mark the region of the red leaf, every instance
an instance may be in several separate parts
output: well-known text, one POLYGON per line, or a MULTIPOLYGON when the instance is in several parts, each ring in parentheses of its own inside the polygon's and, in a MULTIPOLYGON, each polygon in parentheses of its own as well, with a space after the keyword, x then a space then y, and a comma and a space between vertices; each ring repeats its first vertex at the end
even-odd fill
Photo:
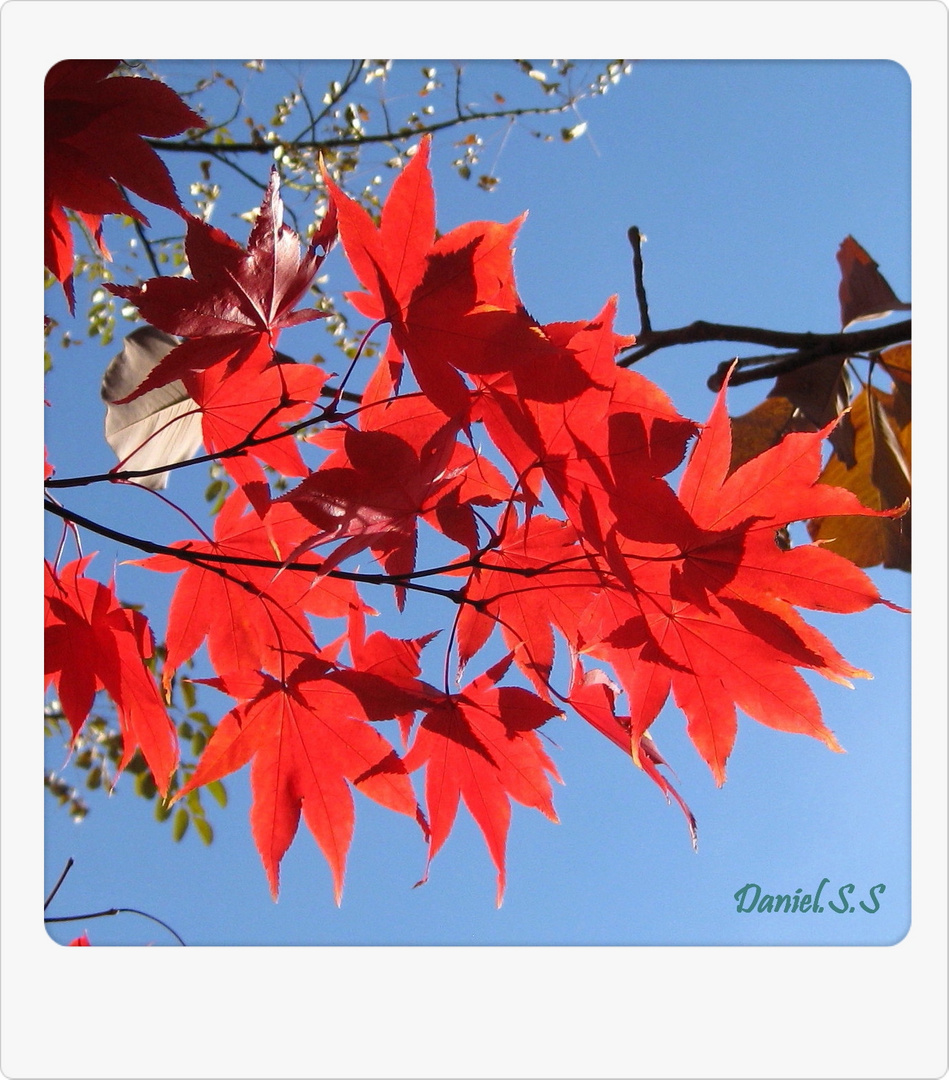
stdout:
POLYGON ((167 333, 190 339, 177 346, 124 402, 153 389, 222 363, 229 375, 240 369, 248 381, 272 360, 280 329, 325 316, 314 308, 292 311, 305 294, 335 237, 335 215, 329 212, 301 258, 298 235, 284 224, 277 170, 273 169, 246 251, 219 229, 192 215, 186 215, 188 226, 185 246, 192 277, 163 277, 151 279, 140 286, 107 285, 110 291, 134 303, 147 321, 167 333))
POLYGON ((163 797, 177 765, 178 753, 176 734, 145 660, 152 655, 151 633, 144 615, 120 605, 112 588, 84 576, 92 555, 58 570, 46 562, 45 614, 46 685, 54 684, 75 740, 88 716, 96 692, 104 688, 115 703, 123 742, 123 753, 118 769, 123 771, 139 745, 163 797))
MULTIPOLYGON (((351 582, 316 576, 313 571, 286 570, 215 562, 190 563, 169 555, 156 555, 140 563, 159 572, 183 572, 169 608, 165 680, 207 640, 211 662, 218 672, 261 669, 279 673, 285 653, 313 654, 316 647, 306 613, 314 613, 331 618, 343 616, 362 605, 351 582)), ((263 517, 248 509, 246 497, 238 490, 230 495, 217 517, 214 541, 182 541, 174 545, 196 554, 205 553, 240 559, 283 561, 298 547, 308 526, 289 505, 274 503, 263 517)))
POLYGON ((723 390, 687 464, 680 485, 680 498, 694 520, 679 546, 645 545, 617 538, 608 559, 616 585, 601 592, 580 625, 586 651, 613 664, 630 698, 632 736, 637 739, 654 720, 670 689, 687 719, 690 736, 721 785, 736 732, 736 705, 755 720, 782 730, 809 734, 840 750, 834 735, 824 726, 816 697, 794 668, 807 667, 839 683, 866 674, 845 662, 822 635, 804 622, 794 609, 795 605, 849 613, 883 602, 865 573, 815 544, 784 551, 775 543, 775 531, 783 525, 824 512, 876 515, 880 513, 861 506, 850 492, 820 484, 822 432, 795 434, 728 474, 732 443, 723 390))
POLYGON ((210 682, 223 691, 244 700, 220 722, 191 778, 176 798, 251 763, 252 830, 275 900, 279 889, 279 865, 295 835, 301 813, 333 872, 335 902, 341 902, 346 860, 353 831, 354 807, 349 784, 388 808, 423 821, 404 764, 388 742, 366 721, 371 718, 360 698, 360 683, 315 657, 301 659, 279 679, 264 675, 225 676, 210 682))
POLYGON ((468 685, 460 694, 446 696, 428 710, 403 761, 410 772, 426 764, 426 804, 431 831, 429 865, 450 833, 461 797, 480 828, 497 871, 497 905, 501 906, 505 885, 505 854, 511 799, 537 809, 556 822, 548 774, 560 781, 554 764, 543 750, 535 730, 560 711, 524 688, 495 686, 510 664, 510 656, 468 685))
POLYGON ((177 211, 181 205, 166 167, 141 136, 169 137, 189 128, 205 128, 205 121, 184 104, 170 88, 151 78, 109 77, 120 61, 108 60, 66 60, 49 69, 45 83, 45 211, 46 265, 63 285, 73 311, 72 268, 72 241, 64 207, 80 212, 106 253, 98 233, 103 215, 120 213, 146 223, 146 218, 123 197, 119 184, 150 201, 177 211))
POLYGON ((91 946, 91 944, 86 933, 85 933, 69 942, 69 946, 91 946))
POLYGON ((423 139, 412 161, 397 179, 383 209, 381 225, 377 230, 365 210, 338 188, 324 170, 324 180, 339 214, 341 241, 355 273, 367 292, 347 296, 366 317, 391 323, 393 341, 408 360, 422 392, 448 416, 464 420, 467 415, 471 391, 459 372, 482 374, 498 372, 528 363, 536 353, 549 355, 554 349, 539 326, 525 311, 514 286, 511 244, 523 218, 506 225, 486 222, 469 223, 435 240, 434 200, 428 167, 429 139, 423 139))
MULTIPOLYGON (((343 540, 325 563, 326 570, 368 547, 389 575, 407 575, 415 569, 418 518, 423 518, 451 538, 473 550, 477 543, 476 524, 469 503, 488 504, 499 500, 494 491, 508 487, 493 465, 480 461, 472 449, 456 440, 457 424, 449 420, 424 397, 417 395, 367 408, 362 414, 365 430, 332 428, 312 440, 334 451, 323 464, 278 501, 289 503, 317 529, 300 550, 343 540)), ((401 606, 403 589, 397 593, 401 606)))
POLYGON ((204 444, 209 453, 216 453, 241 444, 252 433, 256 441, 245 454, 222 458, 222 463, 234 479, 243 486, 258 482, 266 483, 266 476, 255 458, 286 476, 304 476, 309 471, 293 438, 271 439, 286 425, 302 418, 312 409, 328 376, 323 370, 311 364, 270 363, 250 379, 226 375, 220 365, 186 377, 185 384, 201 413, 204 444))
POLYGON ((458 617, 457 636, 460 663, 463 667, 485 644, 495 625, 500 625, 503 640, 521 669, 541 692, 545 695, 554 657, 553 625, 558 628, 572 647, 577 637, 577 623, 599 583, 599 576, 591 567, 587 556, 571 525, 539 515, 514 530, 486 555, 472 574, 466 590, 466 601, 458 617))
MULTIPOLYGON (((424 704, 418 701, 419 694, 423 696, 431 689, 420 682, 421 669, 419 661, 422 649, 432 641, 441 631, 435 631, 416 639, 398 639, 378 630, 366 638, 362 611, 354 611, 350 614, 348 640, 354 666, 361 672, 373 676, 381 676, 389 686, 396 686, 414 696, 397 715, 404 745, 407 739, 415 711, 424 704)), ((439 692, 431 690, 431 696, 437 698, 439 692)))
POLYGON ((615 700, 619 690, 599 668, 586 673, 577 659, 569 699, 570 705, 589 723, 632 757, 633 761, 660 787, 668 801, 674 797, 686 818, 693 847, 697 848, 697 833, 695 817, 672 784, 658 771, 658 766, 667 765, 648 733, 639 737, 638 742, 632 738, 630 717, 616 715, 615 700))

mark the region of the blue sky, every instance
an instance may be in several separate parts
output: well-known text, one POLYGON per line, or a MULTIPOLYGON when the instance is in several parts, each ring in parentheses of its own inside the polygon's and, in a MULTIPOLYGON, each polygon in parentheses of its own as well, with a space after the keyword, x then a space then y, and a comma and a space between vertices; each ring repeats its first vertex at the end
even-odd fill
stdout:
MULTIPOLYGON (((876 677, 851 691, 814 678, 828 724, 849 752, 835 756, 818 743, 742 723, 725 787, 718 791, 684 733, 684 719, 671 702, 652 730, 699 822, 699 851, 693 854, 681 814, 613 747, 575 718, 546 725, 564 785, 555 792, 560 825, 518 806, 512 820, 505 904, 494 910, 494 875, 479 832, 464 810, 425 887, 412 890, 424 867, 424 850, 412 825, 357 797, 357 826, 342 907, 336 908, 322 856, 303 827, 283 864, 280 902, 272 903, 247 827, 247 772, 226 782, 231 804, 222 813, 206 798, 217 838, 209 851, 193 832, 176 846, 123 779, 113 797, 92 796, 90 816, 78 827, 49 800, 46 875, 52 883, 69 854, 78 860, 56 905, 78 912, 117 904, 151 910, 192 944, 889 944, 901 938, 909 923, 909 618, 882 607, 857 616, 816 619, 851 661, 876 677), (750 882, 766 893, 813 894, 825 877, 828 895, 851 883, 858 898, 885 884, 879 911, 790 917, 737 913, 734 893, 750 882)), ((646 278, 654 327, 672 327, 700 318, 784 329, 832 331, 839 328, 837 245, 850 232, 871 252, 899 296, 909 297, 909 80, 901 67, 890 63, 655 63, 641 63, 602 99, 580 105, 590 135, 571 145, 539 143, 519 128, 487 132, 483 164, 495 162, 501 183, 488 195, 459 180, 450 169, 455 135, 435 137, 433 168, 441 229, 482 217, 505 221, 530 211, 517 240, 516 273, 524 303, 541 322, 592 317, 613 292, 620 296, 619 330, 638 329, 626 229, 636 223, 646 235, 646 278), (853 165, 877 154, 887 165, 871 174, 853 165)), ((93 386, 114 350, 86 346, 58 356, 49 380, 48 446, 60 476, 89 470, 102 412, 93 386)), ((660 352, 639 369, 663 386, 685 414, 702 421, 713 401, 704 381, 728 349, 713 345, 660 352)), ((264 77, 232 68, 265 107, 301 76, 319 90, 339 68, 289 62, 268 64, 264 77)), ((89 491, 69 495, 67 505, 120 517, 130 511, 169 519, 146 495, 89 491)), ((159 633, 170 579, 119 566, 120 595, 145 602, 159 633)), ((127 916, 90 925, 91 936, 102 943, 173 942, 140 920, 127 916)), ((386 624, 401 637, 448 625, 454 608, 412 596, 406 620, 386 624)), ((511 99, 518 84, 510 65, 473 65, 468 99, 487 100, 495 87, 511 99)), ((243 242, 249 227, 236 216, 256 203, 258 193, 234 185, 211 220, 243 242)), ((419 84, 418 64, 405 64, 385 90, 399 108, 419 84)), ((886 598, 909 603, 909 577, 894 570, 873 575, 886 598)), ((131 554, 97 538, 86 538, 100 574, 131 554)), ((281 339, 287 351, 327 350, 323 337, 311 325, 281 339)), ((180 87, 206 66, 167 65, 180 87)), ((733 395, 733 412, 764 395, 760 385, 733 395)), ((217 716, 226 699, 204 690, 199 704, 217 716)), ((343 270, 339 253, 325 264, 335 290, 343 270)), ((51 933, 67 941, 77 928, 61 924, 51 933)), ((167 494, 184 499, 178 474, 167 494)), ((97 456, 106 468, 110 452, 103 442, 97 456)), ((171 162, 179 177, 194 163, 171 162)))
MULTIPOLYGON (((940 1075, 946 996, 938 962, 944 951, 944 604, 944 425, 931 425, 931 457, 917 460, 917 489, 938 493, 916 516, 939 541, 923 588, 914 599, 916 732, 909 743, 909 619, 887 610, 815 621, 851 661, 875 673, 852 692, 824 682, 816 690, 846 755, 744 722, 722 791, 684 737, 682 718, 670 709, 654 730, 699 821, 699 853, 690 850, 680 814, 611 746, 576 720, 556 727, 554 756, 567 784, 555 790, 560 826, 516 806, 508 848, 508 890, 501 911, 494 909, 494 876, 478 832, 463 812, 425 887, 412 890, 425 856, 407 824, 361 800, 342 909, 335 908, 322 856, 302 831, 283 863, 281 900, 273 905, 247 827, 244 782, 230 781, 231 806, 213 814, 216 842, 207 850, 191 834, 178 846, 151 821, 151 807, 122 789, 77 828, 53 811, 43 832, 41 801, 13 767, 25 739, 4 724, 4 915, 6 1070, 18 1064, 17 1075, 129 1075, 147 1038, 145 1075, 399 1075, 663 1076, 940 1075), (101 950, 47 950, 25 900, 50 887, 70 854, 77 863, 54 904, 57 913, 137 906, 167 920, 190 943, 641 945, 890 944, 905 934, 909 912, 910 749, 915 778, 913 932, 893 949, 547 949, 101 950), (879 913, 770 916, 735 913, 733 892, 750 881, 776 892, 811 891, 824 878, 862 890, 886 882, 879 913), (107 1045, 35 1021, 49 1009, 49 967, 107 997, 113 1024, 107 1045), (156 1036, 172 1000, 190 1017, 170 1038, 156 1036), (242 1039, 209 1047, 210 1024, 233 1028, 238 1016, 242 1039), (414 1002, 425 1004, 425 1039, 409 1039, 414 1002), (371 1038, 354 1018, 367 992, 374 1005, 371 1038)), ((520 292, 540 321, 591 316, 613 292, 620 295, 620 329, 637 330, 625 229, 635 222, 646 234, 646 278, 654 326, 676 326, 696 318, 816 331, 838 328, 836 245, 850 232, 868 249, 899 296, 915 300, 918 338, 927 333, 944 356, 944 257, 945 108, 920 109, 921 87, 945 97, 945 57, 932 44, 945 29, 928 5, 820 5, 660 5, 588 4, 603 26, 622 11, 638 55, 793 55, 926 57, 913 68, 915 123, 915 282, 910 282, 909 85, 898 66, 881 63, 644 62, 603 100, 583 107, 592 143, 542 146, 512 133, 499 156, 500 186, 488 197, 447 174, 448 149, 435 143, 435 182, 442 228, 477 217, 508 220, 528 209, 515 260, 520 292)), ((59 459, 110 461, 99 435, 98 378, 113 350, 78 361, 45 391, 69 402, 76 434, 60 438, 59 459)), ((716 347, 698 346, 652 357, 641 369, 670 392, 681 411, 701 421, 712 403, 703 380, 724 355, 716 347)), ((47 63, 64 55, 100 55, 118 29, 105 7, 97 24, 84 4, 82 25, 64 18, 33 29, 47 63)), ((543 27, 534 22, 538 5, 504 4, 526 30, 511 52, 574 41, 591 56, 614 46, 569 28, 568 5, 549 4, 543 27)), ((54 930, 57 941, 85 929, 101 944, 166 944, 162 929, 130 915, 54 930)), ((380 39, 395 11, 430 23, 434 5, 363 5, 350 19, 374 8, 365 52, 386 54, 380 39)), ((273 55, 298 7, 272 4, 252 38, 273 55)), ((5 666, 21 656, 9 615, 19 594, 5 567, 5 666)), ((886 597, 906 604, 910 583, 900 574, 875 576, 886 597)), ((172 29, 161 22, 151 39, 153 52, 174 53, 172 29)), ((471 51, 487 56, 498 46, 481 28, 471 51)), ((29 713, 5 680, 5 712, 29 713)), ((938 365, 930 401, 944 399, 945 365, 938 365)), ((7 442, 6 496, 19 494, 7 442)), ((247 226, 221 217, 214 221, 243 241, 247 226)), ((122 567, 127 597, 145 576, 122 567)), ((5 262, 5 313, 17 284, 5 262)), ((122 35, 116 54, 136 54, 136 38, 122 35)), ((334 30, 331 20, 307 28, 315 40, 334 30)), ((342 5, 309 5, 315 21, 342 5)), ((7 260, 18 215, 7 214, 7 260)), ((6 72, 14 42, 7 8, 6 72)), ((98 543, 103 570, 117 554, 98 543)))

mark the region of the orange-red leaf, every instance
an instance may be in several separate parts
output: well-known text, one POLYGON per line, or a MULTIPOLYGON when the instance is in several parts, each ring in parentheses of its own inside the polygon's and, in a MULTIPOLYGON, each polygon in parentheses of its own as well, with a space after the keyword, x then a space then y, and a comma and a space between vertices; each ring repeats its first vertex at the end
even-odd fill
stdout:
POLYGON ((151 634, 145 616, 120 604, 113 589, 84 575, 92 555, 56 570, 48 561, 45 565, 45 619, 46 685, 54 684, 75 740, 90 712, 96 691, 104 688, 115 704, 123 741, 123 754, 118 768, 122 771, 140 746, 160 793, 165 796, 178 759, 178 746, 174 727, 161 700, 154 678, 144 662, 152 656, 151 634))
MULTIPOLYGON (((206 641, 212 665, 220 672, 261 669, 279 674, 285 652, 312 653, 316 648, 307 612, 338 618, 361 604, 351 582, 316 576, 314 571, 283 570, 216 561, 189 561, 162 554, 142 561, 141 565, 165 573, 183 572, 169 608, 165 680, 206 641)), ((175 545, 197 555, 204 553, 235 559, 279 561, 287 559, 305 536, 309 525, 287 504, 273 503, 263 517, 248 508, 247 498, 238 490, 230 495, 216 519, 214 540, 179 542, 175 545)))
POLYGON ((464 688, 460 694, 448 695, 429 708, 403 761, 410 772, 426 764, 426 805, 431 831, 429 864, 444 843, 455 820, 459 799, 463 800, 480 828, 497 871, 497 905, 501 904, 505 887, 505 848, 510 819, 510 798, 537 809, 556 822, 548 774, 559 780, 555 766, 541 746, 536 730, 559 710, 524 688, 495 686, 511 662, 509 656, 464 688))
MULTIPOLYGON (((315 656, 297 661, 280 679, 264 674, 226 675, 208 682, 241 701, 218 725, 192 777, 177 797, 252 763, 252 830, 275 900, 279 890, 279 865, 295 835, 301 814, 331 868, 337 905, 341 901, 346 861, 355 821, 351 785, 388 808, 415 818, 424 825, 404 763, 386 740, 367 720, 376 718, 361 701, 361 686, 373 677, 354 672, 341 672, 315 656)), ((392 693, 393 708, 398 708, 399 695, 392 693)))

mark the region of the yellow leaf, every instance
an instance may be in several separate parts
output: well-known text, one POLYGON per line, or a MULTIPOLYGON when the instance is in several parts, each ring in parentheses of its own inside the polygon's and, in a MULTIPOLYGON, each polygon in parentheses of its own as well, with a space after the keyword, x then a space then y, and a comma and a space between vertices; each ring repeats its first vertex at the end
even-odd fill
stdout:
MULTIPOLYGON (((891 509, 902 505, 909 497, 911 488, 909 444, 909 424, 900 425, 894 413, 896 395, 884 393, 871 385, 854 399, 850 416, 854 431, 854 464, 849 467, 834 453, 821 475, 821 482, 851 490, 866 506, 876 509, 891 509)), ((910 537, 910 517, 908 513, 899 518, 831 517, 815 519, 808 524, 810 536, 863 568, 878 565, 909 570, 911 566, 910 537)))

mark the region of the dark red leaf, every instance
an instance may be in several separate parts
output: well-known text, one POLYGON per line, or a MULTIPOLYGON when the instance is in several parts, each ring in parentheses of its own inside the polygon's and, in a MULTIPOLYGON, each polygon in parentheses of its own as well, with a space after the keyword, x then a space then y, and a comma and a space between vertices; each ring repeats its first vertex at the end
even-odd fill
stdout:
POLYGON ((283 223, 283 205, 279 195, 279 176, 274 169, 246 250, 221 231, 192 215, 186 215, 188 226, 185 246, 192 277, 156 277, 139 286, 108 285, 109 291, 134 303, 146 320, 163 331, 189 339, 176 347, 134 392, 122 400, 127 401, 176 379, 184 379, 221 363, 229 376, 238 371, 249 383, 271 360, 281 328, 324 317, 316 308, 293 311, 306 292, 335 236, 335 215, 330 211, 301 257, 298 235, 283 223))
POLYGON ((189 128, 205 128, 205 121, 184 104, 170 88, 154 79, 110 76, 120 62, 108 60, 66 60, 49 69, 45 83, 45 213, 46 265, 64 286, 73 311, 72 275, 72 242, 65 207, 80 213, 97 239, 103 214, 127 214, 145 223, 145 216, 125 200, 119 184, 149 201, 176 211, 182 208, 170 176, 157 154, 144 141, 142 136, 166 138, 189 128))

